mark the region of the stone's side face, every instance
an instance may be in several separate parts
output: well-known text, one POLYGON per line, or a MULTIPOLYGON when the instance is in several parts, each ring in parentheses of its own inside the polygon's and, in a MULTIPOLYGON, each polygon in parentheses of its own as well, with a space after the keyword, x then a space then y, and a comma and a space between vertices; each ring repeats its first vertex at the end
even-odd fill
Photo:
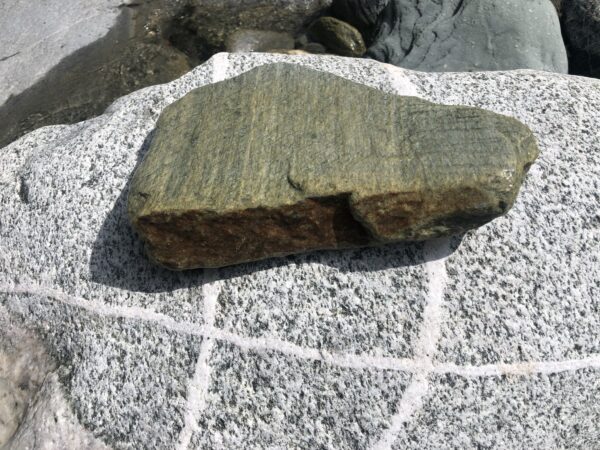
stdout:
MULTIPOLYGON (((600 129, 600 80, 529 71, 437 74, 410 71, 364 59, 260 54, 220 54, 175 82, 138 91, 117 101, 100 117, 76 125, 44 127, 0 151, 0 299, 10 323, 35 332, 65 373, 51 390, 64 400, 28 409, 13 440, 16 449, 35 448, 36 443, 57 442, 56 448, 83 448, 90 434, 112 448, 342 448, 414 449, 439 448, 563 448, 585 450, 597 447, 600 397, 600 285, 600 143, 594 131, 600 129), (473 106, 518 119, 532 130, 541 149, 512 209, 506 215, 451 242, 403 244, 351 250, 315 252, 216 270, 172 272, 150 264, 127 218, 127 196, 133 171, 147 152, 152 130, 165 107, 195 89, 273 62, 286 62, 331 73, 390 94, 412 95, 436 103, 473 106), (63 414, 67 407, 74 411, 70 419, 63 414), (69 425, 77 420, 87 431, 69 425)), ((48 398, 45 386, 37 398, 48 398)), ((2 321, 0 335, 8 333, 2 321)))
POLYGON ((309 27, 308 31, 312 38, 326 46, 331 52, 339 55, 353 57, 361 57, 366 51, 364 40, 360 32, 352 26, 338 19, 331 17, 322 17, 316 21, 309 27))
POLYGON ((506 212, 512 206, 526 171, 539 153, 531 131, 516 120, 474 108, 436 105, 419 99, 386 94, 333 75, 286 64, 259 67, 236 78, 198 89, 167 108, 161 117, 150 150, 134 176, 129 196, 129 213, 133 226, 147 243, 149 255, 160 264, 176 269, 215 267, 316 249, 360 246, 404 240, 421 240, 462 232, 481 225, 506 212))
MULTIPOLYGON (((556 10, 549 0, 447 0, 423 2, 419 0, 390 0, 383 9, 374 8, 371 0, 340 0, 334 5, 350 23, 366 23, 361 29, 368 36, 369 48, 366 56, 410 69, 425 71, 464 71, 530 69, 566 73, 568 68, 567 58, 556 10), (370 26, 374 12, 380 10, 375 25, 370 26)), ((374 2, 378 5, 385 2, 374 2)))

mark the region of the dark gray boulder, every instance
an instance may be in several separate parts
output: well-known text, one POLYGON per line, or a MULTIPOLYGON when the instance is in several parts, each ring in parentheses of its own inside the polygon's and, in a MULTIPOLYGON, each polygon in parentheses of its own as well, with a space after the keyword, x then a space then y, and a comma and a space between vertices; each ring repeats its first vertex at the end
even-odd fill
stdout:
POLYGON ((566 73, 568 68, 566 52, 562 39, 557 12, 549 0, 394 0, 372 2, 365 0, 337 0, 333 6, 336 13, 349 22, 363 27, 362 31, 370 46, 366 56, 407 68, 426 71, 463 71, 529 69, 566 73), (375 14, 378 18, 373 26, 375 14))

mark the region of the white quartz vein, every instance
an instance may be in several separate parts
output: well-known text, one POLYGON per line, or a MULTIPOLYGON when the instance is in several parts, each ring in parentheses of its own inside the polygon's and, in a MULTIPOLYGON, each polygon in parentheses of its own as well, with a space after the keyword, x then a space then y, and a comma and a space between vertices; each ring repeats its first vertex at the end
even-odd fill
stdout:
POLYGON ((206 398, 210 377, 210 368, 209 359, 214 343, 214 338, 209 335, 214 327, 218 297, 221 290, 221 284, 217 281, 213 271, 206 270, 204 283, 202 290, 204 302, 203 315, 205 326, 206 334, 203 338, 200 349, 194 375, 188 384, 187 403, 184 418, 184 426, 180 432, 177 449, 183 450, 188 449, 193 432, 197 429, 199 416, 206 404, 206 398))
MULTIPOLYGON (((204 333, 194 374, 188 385, 187 402, 184 418, 184 426, 179 434, 177 450, 186 450, 189 446, 193 433, 197 430, 199 416, 206 406, 206 399, 210 378, 210 366, 209 361, 214 342, 213 334, 218 297, 222 286, 216 279, 216 270, 204 270, 205 283, 202 289, 204 304, 203 318, 204 324, 204 333)), ((226 79, 229 66, 229 61, 226 54, 217 54, 213 59, 213 84, 226 79)))
POLYGON ((513 363, 501 363, 476 366, 426 361, 422 359, 399 358, 364 354, 352 354, 336 352, 330 352, 320 349, 302 347, 289 342, 274 338, 255 338, 243 336, 222 329, 212 328, 192 322, 178 321, 171 317, 145 308, 110 305, 86 300, 46 286, 18 284, 20 285, 0 285, 0 294, 17 296, 16 300, 24 296, 40 297, 58 302, 65 305, 81 309, 100 317, 125 319, 154 324, 173 332, 209 338, 230 343, 247 351, 262 352, 276 352, 301 359, 313 360, 345 368, 391 370, 417 374, 427 372, 438 374, 454 374, 470 378, 506 375, 550 374, 589 368, 600 369, 600 354, 593 354, 581 359, 572 359, 557 361, 536 361, 513 363))
POLYGON ((414 413, 421 408, 423 400, 429 389, 429 375, 433 367, 433 358, 441 332, 444 293, 448 278, 446 267, 446 261, 450 246, 450 242, 447 238, 428 242, 425 247, 424 254, 426 262, 425 267, 428 277, 428 295, 423 314, 423 319, 418 339, 415 345, 414 352, 415 360, 419 362, 412 379, 398 405, 396 414, 391 418, 389 427, 375 444, 372 450, 390 450, 395 439, 405 422, 411 419, 414 413))

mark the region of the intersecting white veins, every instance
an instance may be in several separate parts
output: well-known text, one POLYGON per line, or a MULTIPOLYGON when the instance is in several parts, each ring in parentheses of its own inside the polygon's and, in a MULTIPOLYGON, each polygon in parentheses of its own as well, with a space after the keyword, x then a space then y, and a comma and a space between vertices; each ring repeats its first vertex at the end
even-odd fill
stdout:
MULTIPOLYGON (((184 321, 178 321, 169 316, 139 307, 115 306, 104 304, 94 304, 88 300, 70 295, 48 286, 19 284, 17 285, 0 285, 0 293, 44 297, 66 305, 82 309, 101 317, 126 319, 155 324, 173 332, 216 339, 227 342, 249 351, 274 351, 302 359, 314 360, 345 368, 393 370, 414 373, 423 372, 422 361, 414 359, 331 352, 320 349, 302 347, 287 341, 274 338, 255 338, 243 336, 217 328, 210 329, 205 325, 184 321)), ((554 361, 535 361, 505 364, 501 363, 482 365, 459 365, 451 363, 433 363, 429 371, 438 374, 454 374, 466 377, 475 377, 534 374, 539 373, 547 374, 591 368, 600 368, 600 354, 592 354, 585 358, 554 361)))
MULTIPOLYGON (((403 423, 416 411, 425 389, 427 374, 454 374, 469 378, 508 375, 550 374, 589 368, 600 369, 600 354, 592 354, 585 358, 556 361, 535 361, 506 364, 501 363, 476 366, 447 363, 436 363, 422 349, 420 356, 415 348, 415 358, 401 358, 331 352, 319 349, 302 347, 287 341, 273 338, 252 338, 215 328, 213 323, 205 322, 203 326, 196 323, 176 320, 170 316, 139 307, 116 306, 100 303, 93 303, 86 299, 70 295, 60 290, 44 285, 16 284, 12 285, 0 285, 0 294, 41 297, 54 300, 62 304, 80 309, 101 317, 125 319, 151 323, 177 333, 199 336, 209 341, 221 340, 248 351, 272 351, 296 358, 311 360, 346 368, 392 370, 415 374, 414 378, 405 392, 391 426, 377 445, 385 444, 395 435, 394 423, 403 423)), ((198 369, 198 364, 203 360, 199 357, 194 377, 189 383, 187 406, 184 421, 192 424, 182 430, 179 441, 180 447, 190 438, 197 424, 190 420, 198 417, 204 405, 209 373, 198 369), (197 377, 207 379, 203 386, 199 386, 197 377)), ((219 281, 203 285, 205 300, 205 312, 216 305, 210 305, 218 297, 219 281)), ((430 275, 437 273, 444 261, 439 259, 425 264, 430 276, 429 287, 430 294, 441 278, 430 275)), ((429 301, 424 313, 424 321, 432 325, 438 307, 430 296, 429 301)), ((425 339, 419 339, 419 348, 427 350, 436 337, 424 345, 425 339)), ((210 351, 209 345, 203 352, 207 355, 210 351)), ((443 286, 444 282, 437 285, 436 289, 443 286)))
POLYGON ((445 262, 450 249, 450 242, 447 238, 429 242, 425 245, 424 254, 426 262, 425 267, 428 277, 427 301, 423 313, 423 319, 418 339, 415 345, 414 354, 416 360, 420 362, 418 371, 414 373, 413 378, 406 389, 402 398, 398 405, 397 412, 391 419, 390 425, 378 442, 373 446, 373 450, 386 450, 390 449, 403 424, 408 421, 417 410, 421 408, 423 400, 429 389, 429 375, 433 367, 433 358, 441 332, 442 316, 442 306, 445 288, 448 280, 445 262))
MULTIPOLYGON (((204 336, 201 344, 193 378, 188 384, 187 401, 184 417, 184 426, 181 431, 179 436, 177 450, 184 450, 188 448, 190 443, 193 432, 198 429, 198 423, 199 415, 206 405, 206 398, 211 372, 209 361, 211 351, 215 341, 212 337, 204 336)), ((202 288, 204 305, 203 317, 207 331, 209 332, 213 329, 216 315, 217 302, 221 289, 221 284, 215 280, 215 275, 214 271, 206 270, 204 274, 205 282, 202 288)))

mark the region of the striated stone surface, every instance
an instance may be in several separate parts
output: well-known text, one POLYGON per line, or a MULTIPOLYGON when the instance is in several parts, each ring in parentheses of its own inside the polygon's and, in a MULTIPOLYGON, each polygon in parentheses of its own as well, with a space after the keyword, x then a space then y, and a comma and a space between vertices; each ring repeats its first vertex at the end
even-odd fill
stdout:
POLYGON ((368 0, 335 0, 332 10, 351 23, 357 24, 367 39, 369 57, 410 69, 426 71, 459 71, 532 69, 566 73, 568 68, 565 48, 562 39, 557 13, 550 0, 441 0, 437 1, 403 0, 376 1, 368 0))
POLYGON ((133 227, 140 233, 153 260, 171 269, 217 267, 316 249, 341 248, 388 243, 401 240, 421 240, 465 232, 504 214, 513 204, 525 174, 539 153, 531 130, 514 119, 475 108, 437 105, 412 97, 395 96, 325 73, 287 64, 264 66, 227 81, 198 89, 167 108, 160 119, 149 151, 134 176, 129 195, 129 214, 133 227))
POLYGON ((365 53, 366 49, 362 35, 356 28, 338 19, 331 17, 322 17, 316 21, 309 27, 308 31, 314 40, 318 41, 333 53, 344 56, 359 57, 365 53))
POLYGON ((472 73, 417 73, 370 61, 328 56, 288 56, 264 54, 218 55, 175 82, 138 91, 115 102, 104 115, 81 124, 41 128, 0 151, 0 300, 11 323, 36 333, 62 370, 57 385, 49 378, 54 407, 29 408, 14 438, 18 450, 46 442, 41 431, 61 431, 58 448, 84 448, 88 433, 113 449, 216 448, 299 448, 380 449, 471 448, 593 449, 599 440, 600 404, 600 283, 600 144, 594 131, 600 129, 600 80, 529 71, 472 73), (455 240, 308 254, 215 270, 171 272, 150 264, 128 224, 126 199, 131 175, 148 148, 149 137, 163 108, 198 87, 234 77, 255 67, 272 62, 288 62, 328 72, 392 94, 416 96, 437 103, 474 106, 516 118, 532 129, 541 150, 512 209, 504 216, 455 240), (73 410, 69 422, 47 412, 73 410), (70 420, 78 420, 88 431, 71 426, 70 420))

